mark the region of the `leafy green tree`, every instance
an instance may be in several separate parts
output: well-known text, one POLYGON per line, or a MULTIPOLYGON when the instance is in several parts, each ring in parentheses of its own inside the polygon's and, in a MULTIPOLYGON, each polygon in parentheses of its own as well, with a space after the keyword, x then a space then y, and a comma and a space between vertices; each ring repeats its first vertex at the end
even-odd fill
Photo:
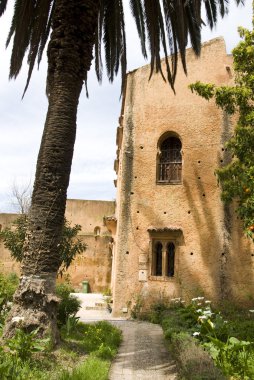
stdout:
MULTIPOLYGON (((81 230, 81 226, 77 224, 72 227, 69 222, 65 218, 64 222, 63 231, 60 243, 57 248, 61 263, 58 273, 61 277, 67 269, 68 269, 75 257, 85 251, 86 247, 86 244, 82 242, 80 238, 78 238, 78 234, 81 230)), ((10 251, 12 258, 21 263, 23 259, 23 245, 24 245, 28 222, 28 218, 27 215, 23 214, 13 222, 12 227, 8 227, 0 231, 0 238, 2 238, 4 242, 4 246, 10 251)))
MULTIPOLYGON (((71 168, 76 131, 76 117, 79 98, 83 83, 87 81, 87 77, 94 55, 97 75, 101 81, 101 45, 104 44, 106 69, 111 82, 121 67, 123 82, 126 70, 126 45, 123 0, 15 0, 13 17, 7 41, 7 46, 13 39, 13 45, 10 68, 10 77, 14 78, 19 74, 25 54, 28 50, 28 77, 25 90, 29 83, 36 59, 40 62, 50 34, 47 50, 48 62, 47 85, 48 108, 43 135, 39 152, 31 205, 28 218, 28 226, 24 246, 21 282, 15 296, 15 302, 6 325, 4 334, 5 338, 14 334, 15 325, 13 316, 22 315, 27 328, 40 326, 40 332, 52 332, 53 340, 57 340, 58 333, 55 320, 57 305, 55 297, 55 279, 61 262, 57 248, 60 243, 65 210, 66 198, 71 168)), ((186 72, 185 49, 189 38, 196 54, 200 53, 201 39, 201 0, 130 0, 129 2, 137 27, 143 55, 147 56, 147 42, 151 57, 151 75, 154 71, 162 73, 160 57, 160 48, 167 57, 168 49, 172 55, 171 66, 166 57, 166 77, 173 88, 178 60, 177 50, 179 50, 183 66, 186 72)), ((204 0, 208 22, 212 28, 216 22, 218 11, 223 16, 226 11, 227 0, 204 0)), ((0 16, 4 13, 8 0, 0 0, 0 16)))
POLYGON ((191 90, 208 100, 214 97, 217 106, 226 112, 231 115, 237 112, 239 116, 237 125, 234 134, 225 146, 231 153, 233 158, 231 163, 216 171, 222 190, 222 199, 226 202, 230 202, 235 198, 237 202, 236 210, 243 222, 243 227, 247 236, 254 240, 254 32, 243 28, 239 28, 239 34, 243 39, 233 51, 233 57, 235 76, 235 86, 216 86, 213 84, 205 84, 198 82, 190 85, 191 90))

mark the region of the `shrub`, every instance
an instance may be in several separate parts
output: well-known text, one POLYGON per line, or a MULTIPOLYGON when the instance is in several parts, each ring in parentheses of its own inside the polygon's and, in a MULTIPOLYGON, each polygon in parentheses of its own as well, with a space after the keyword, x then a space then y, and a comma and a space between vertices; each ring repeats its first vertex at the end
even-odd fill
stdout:
POLYGON ((11 355, 17 357, 22 361, 26 361, 31 358, 32 354, 36 352, 41 352, 46 350, 46 346, 49 342, 49 339, 40 339, 36 338, 39 330, 40 329, 36 329, 29 333, 25 332, 21 329, 17 327, 14 337, 6 341, 6 345, 9 349, 11 355))
POLYGON ((18 285, 18 280, 19 282, 18 276, 14 273, 7 275, 0 273, 0 324, 2 325, 4 322, 5 317, 10 308, 14 292, 15 292, 18 285))
POLYGON ((189 380, 221 380, 225 379, 220 370, 215 367, 213 361, 207 352, 200 346, 194 340, 188 333, 180 333, 178 334, 172 334, 171 340, 173 353, 175 351, 175 358, 178 364, 180 374, 184 379, 189 380))
POLYGON ((57 296, 61 299, 58 305, 57 320, 59 326, 62 326, 66 324, 69 317, 73 316, 77 313, 81 306, 81 302, 77 298, 70 294, 75 290, 67 283, 63 283, 56 286, 56 292, 57 296))
POLYGON ((102 321, 95 324, 87 325, 85 327, 84 335, 82 340, 84 347, 89 353, 100 350, 103 351, 103 347, 109 346, 111 350, 116 350, 119 345, 121 341, 121 333, 116 327, 106 322, 102 321))

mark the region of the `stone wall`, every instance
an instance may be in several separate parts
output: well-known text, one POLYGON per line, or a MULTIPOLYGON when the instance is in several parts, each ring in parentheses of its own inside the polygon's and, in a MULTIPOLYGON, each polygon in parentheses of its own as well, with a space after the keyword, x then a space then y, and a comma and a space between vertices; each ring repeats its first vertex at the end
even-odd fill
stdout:
POLYGON ((218 84, 228 84, 233 82, 232 57, 227 55, 223 38, 218 38, 203 45, 201 56, 198 60, 191 49, 187 50, 188 77, 186 77, 179 63, 174 95, 168 84, 163 81, 160 74, 154 74, 149 82, 150 66, 145 66, 128 74, 126 88, 117 136, 118 148, 115 166, 118 175, 117 184, 117 234, 115 238, 114 315, 120 315, 130 310, 138 299, 143 299, 144 305, 148 304, 155 298, 183 297, 187 299, 202 294, 217 301, 232 299, 246 303, 252 296, 254 289, 254 259, 249 242, 243 235, 232 206, 225 206, 220 199, 220 191, 214 173, 216 169, 227 163, 230 158, 223 145, 232 133, 234 121, 217 108, 213 101, 208 102, 190 91, 187 85, 198 80, 218 84), (156 164, 158 157, 158 142, 167 133, 178 136, 182 144, 182 182, 178 184, 165 184, 157 183, 156 164), (153 240, 160 235, 160 239, 167 239, 175 243, 175 272, 173 277, 152 275, 152 260, 153 240))
MULTIPOLYGON (((68 199, 66 209, 66 219, 73 225, 79 223, 82 227, 79 237, 87 244, 87 248, 85 252, 78 256, 70 267, 67 273, 73 286, 78 289, 81 289, 82 281, 87 280, 89 283, 90 292, 101 292, 109 288, 111 283, 111 269, 112 263, 111 240, 111 236, 106 227, 105 228, 104 217, 114 214, 115 202, 105 201, 69 200, 68 199)), ((8 272, 19 272, 19 265, 12 260, 8 250, 4 248, 3 242, 0 240, 0 256, 1 270, 8 272)), ((0 214, 0 224, 3 228, 11 225, 14 220, 18 217, 18 214, 0 214)))

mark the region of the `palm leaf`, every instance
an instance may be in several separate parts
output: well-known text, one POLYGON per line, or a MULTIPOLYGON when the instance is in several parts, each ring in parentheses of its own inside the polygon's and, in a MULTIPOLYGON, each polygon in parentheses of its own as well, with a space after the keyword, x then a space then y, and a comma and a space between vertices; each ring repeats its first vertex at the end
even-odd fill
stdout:
POLYGON ((11 28, 7 40, 6 45, 8 45, 13 35, 13 46, 11 58, 10 69, 10 78, 16 78, 20 71, 25 53, 29 45, 31 29, 33 20, 34 12, 34 2, 30 0, 16 0, 14 7, 14 13, 11 28))
MULTIPOLYGON (((129 0, 131 11, 135 21, 141 45, 142 56, 147 57, 146 41, 148 42, 151 55, 151 76, 153 72, 160 72, 165 80, 161 64, 161 47, 166 57, 165 59, 168 82, 173 86, 176 74, 178 61, 178 52, 179 52, 184 70, 187 73, 185 51, 189 37, 195 53, 199 54, 201 45, 200 32, 202 22, 201 17, 201 8, 202 0, 129 0), (171 66, 167 57, 168 49, 171 56, 171 66)), ((29 68, 25 92, 29 84, 36 59, 39 65, 49 36, 56 0, 15 0, 13 18, 6 43, 7 47, 13 38, 13 45, 10 68, 10 77, 16 77, 19 72, 27 49, 29 49, 28 60, 29 68)), ((101 57, 102 43, 104 44, 106 69, 109 80, 113 81, 121 66, 122 79, 123 83, 127 67, 126 58, 126 45, 123 0, 101 0, 96 33, 95 52, 95 67, 98 80, 102 80, 102 61, 101 57)), ((227 12, 228 0, 204 0, 207 18, 211 29, 216 24, 218 11, 223 17, 227 12)), ((0 0, 0 17, 4 12, 9 0, 0 0)), ((243 0, 236 0, 236 4, 243 3, 243 0)))
POLYGON ((141 45, 141 50, 144 57, 147 58, 146 43, 146 37, 145 28, 144 15, 143 8, 141 0, 130 0, 130 6, 132 14, 136 23, 136 25, 141 45))
POLYGON ((100 42, 102 37, 104 45, 105 53, 105 61, 108 78, 112 82, 117 74, 121 63, 122 79, 122 87, 124 80, 124 76, 126 72, 126 44, 125 31, 124 16, 122 0, 104 0, 100 12, 99 18, 99 23, 97 37, 97 76, 100 75, 98 68, 99 68, 99 62, 100 42), (101 32, 103 28, 103 37, 101 32))
POLYGON ((0 0, 0 18, 4 12, 5 12, 8 0, 0 0))
POLYGON ((37 55, 38 57, 38 63, 39 65, 42 55, 42 50, 38 56, 38 53, 40 46, 42 40, 45 47, 45 41, 47 40, 50 28, 49 29, 50 24, 48 21, 51 15, 51 8, 52 0, 38 0, 34 12, 34 16, 31 31, 30 43, 29 44, 30 48, 28 58, 28 62, 29 68, 27 80, 23 95, 23 97, 28 87, 34 66, 37 55))

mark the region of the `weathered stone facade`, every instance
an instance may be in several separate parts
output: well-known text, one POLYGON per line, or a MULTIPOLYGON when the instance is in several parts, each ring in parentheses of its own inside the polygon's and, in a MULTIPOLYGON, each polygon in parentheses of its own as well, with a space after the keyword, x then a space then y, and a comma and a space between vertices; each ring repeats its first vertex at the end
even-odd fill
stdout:
POLYGON ((231 158, 223 145, 232 133, 234 121, 218 109, 213 101, 207 101, 192 93, 188 88, 188 84, 198 81, 220 84, 228 84, 232 82, 232 57, 227 55, 223 39, 219 38, 203 44, 201 56, 198 60, 190 48, 187 52, 188 77, 179 66, 175 87, 176 95, 161 78, 160 74, 154 75, 149 82, 150 66, 144 66, 128 74, 119 126, 117 134, 118 156, 114 166, 118 175, 117 184, 117 227, 114 254, 114 314, 119 315, 130 311, 137 299, 141 299, 144 305, 149 304, 153 298, 172 297, 188 298, 203 294, 215 300, 233 300, 246 302, 253 297, 254 285, 254 257, 250 243, 244 236, 232 207, 226 206, 220 201, 220 190, 214 173, 217 168, 226 164, 231 158), (178 153, 179 159, 180 177, 170 182, 165 179, 167 168, 162 166, 163 144, 175 140, 180 146, 178 153), (163 168, 164 174, 159 173, 163 168))
MULTIPOLYGON (((87 245, 87 250, 77 257, 71 265, 67 273, 71 282, 76 289, 81 289, 82 281, 87 280, 89 283, 89 290, 92 292, 102 292, 110 288, 111 284, 112 250, 112 240, 111 235, 105 226, 104 217, 114 214, 115 208, 115 202, 107 201, 68 200, 66 208, 66 218, 72 225, 79 224, 83 227, 79 236, 87 245)), ((19 272, 19 266, 16 262, 12 260, 9 251, 5 249, 2 241, 0 241, 0 257, 1 271, 8 272, 19 272)), ((18 218, 18 214, 0 214, 0 224, 3 228, 11 225, 14 220, 18 218)))

